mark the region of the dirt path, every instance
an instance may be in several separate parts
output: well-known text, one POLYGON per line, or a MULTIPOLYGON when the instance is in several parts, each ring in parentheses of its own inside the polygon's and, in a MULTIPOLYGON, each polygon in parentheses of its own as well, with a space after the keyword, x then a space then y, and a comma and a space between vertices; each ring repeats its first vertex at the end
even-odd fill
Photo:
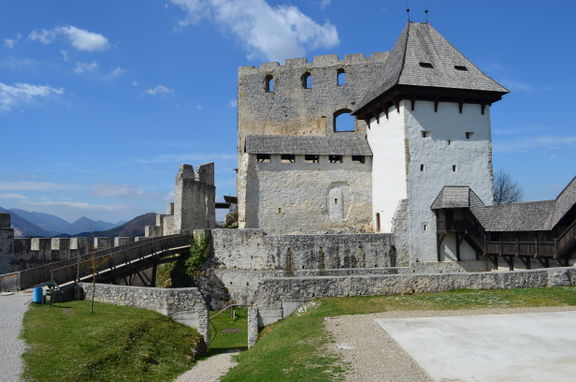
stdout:
POLYGON ((235 356, 239 352, 231 352, 229 353, 224 353, 212 356, 204 360, 200 361, 191 369, 178 377, 175 382, 216 382, 227 373, 230 368, 234 367, 236 363, 233 359, 234 354, 235 356))
POLYGON ((405 317, 431 317, 470 315, 519 313, 528 312, 563 311, 576 310, 576 307, 541 307, 537 308, 499 309, 436 311, 399 311, 362 315, 340 316, 326 319, 325 324, 336 343, 330 345, 330 350, 340 354, 345 362, 350 365, 350 370, 346 376, 346 382, 433 382, 432 378, 414 361, 412 357, 399 346, 386 331, 381 328, 374 320, 378 318, 405 317))
POLYGON ((22 322, 23 316, 26 311, 31 300, 31 295, 28 293, 25 294, 21 293, 7 294, 2 293, 0 297, 0 377, 3 382, 19 382, 22 369, 22 363, 21 356, 25 349, 25 345, 23 341, 18 338, 22 328, 22 322))

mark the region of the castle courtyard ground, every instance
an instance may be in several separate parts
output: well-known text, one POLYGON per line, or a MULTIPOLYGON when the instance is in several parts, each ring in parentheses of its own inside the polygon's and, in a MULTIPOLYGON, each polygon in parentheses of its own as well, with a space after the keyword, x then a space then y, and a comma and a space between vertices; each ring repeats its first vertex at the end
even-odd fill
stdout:
POLYGON ((340 353, 351 368, 347 375, 347 381, 414 382, 435 381, 439 382, 450 381, 489 382, 539 381, 556 382, 572 381, 576 372, 576 334, 572 328, 576 319, 576 309, 572 307, 545 307, 541 308, 496 309, 445 311, 400 311, 363 315, 343 316, 326 319, 326 325, 335 340, 332 350, 340 353))
POLYGON ((29 293, 20 292, 16 293, 7 293, 0 295, 0 379, 4 382, 16 382, 20 381, 19 376, 22 370, 22 361, 21 356, 25 349, 25 344, 19 337, 21 330, 23 317, 32 299, 29 293))

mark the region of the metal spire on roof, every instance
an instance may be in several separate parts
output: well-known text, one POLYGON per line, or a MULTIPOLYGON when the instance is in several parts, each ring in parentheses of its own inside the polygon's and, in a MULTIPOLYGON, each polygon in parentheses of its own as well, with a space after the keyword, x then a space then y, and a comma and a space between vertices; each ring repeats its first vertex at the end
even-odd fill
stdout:
POLYGON ((425 23, 429 23, 429 16, 428 18, 429 11, 427 8, 425 11, 424 9, 425 17, 425 23))

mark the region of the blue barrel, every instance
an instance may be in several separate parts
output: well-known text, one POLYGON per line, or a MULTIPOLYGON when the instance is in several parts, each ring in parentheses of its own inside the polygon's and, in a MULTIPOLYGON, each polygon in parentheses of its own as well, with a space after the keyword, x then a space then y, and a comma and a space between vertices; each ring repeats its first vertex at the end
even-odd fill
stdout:
POLYGON ((33 303, 43 304, 43 288, 41 287, 35 287, 33 290, 33 303))

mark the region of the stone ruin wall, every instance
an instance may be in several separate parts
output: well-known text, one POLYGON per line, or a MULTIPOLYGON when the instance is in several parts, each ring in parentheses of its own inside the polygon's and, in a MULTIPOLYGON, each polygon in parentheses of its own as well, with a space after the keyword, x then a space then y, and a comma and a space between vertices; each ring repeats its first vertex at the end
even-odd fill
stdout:
MULTIPOLYGON (((378 52, 367 58, 361 54, 346 55, 341 61, 337 55, 315 56, 312 62, 307 62, 306 58, 287 59, 284 66, 276 62, 262 64, 257 68, 251 66, 239 67, 238 77, 238 174, 237 181, 239 225, 244 228, 246 214, 247 156, 244 152, 244 143, 246 135, 309 135, 322 136, 334 134, 334 116, 340 111, 350 111, 377 79, 383 68, 388 52, 378 52), (302 75, 310 73, 312 81, 311 88, 304 88, 302 84, 302 75), (274 79, 274 91, 266 91, 266 80, 269 75, 274 79), (338 71, 343 71, 346 76, 345 85, 338 85, 338 71)), ((355 133, 363 136, 366 131, 366 122, 357 120, 355 133)))
POLYGON ((145 226, 145 237, 157 237, 178 234, 196 229, 212 228, 216 227, 215 209, 215 200, 216 192, 215 183, 214 162, 198 166, 197 172, 195 172, 193 166, 186 164, 182 164, 176 177, 175 188, 175 201, 168 204, 165 214, 157 214, 155 226, 145 226))

